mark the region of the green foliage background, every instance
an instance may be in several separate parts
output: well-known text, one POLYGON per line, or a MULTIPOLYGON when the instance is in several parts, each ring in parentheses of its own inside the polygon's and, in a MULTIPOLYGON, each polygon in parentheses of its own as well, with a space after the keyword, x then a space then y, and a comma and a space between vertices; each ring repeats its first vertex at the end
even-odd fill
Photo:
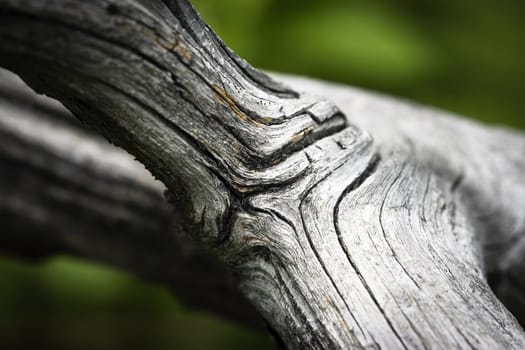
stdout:
MULTIPOLYGON (((329 0, 194 0, 195 4, 207 21, 236 52, 256 66, 265 69, 311 76, 380 91, 439 107, 490 123, 505 124, 517 128, 525 128, 525 2, 520 0, 501 0, 494 2, 442 0, 438 1, 412 0, 366 0, 361 1, 329 0)), ((268 349, 273 348, 272 342, 265 336, 201 312, 187 309, 161 288, 145 285, 133 277, 122 272, 76 260, 60 257, 44 264, 30 265, 4 258, 0 259, 0 338, 5 349, 268 349)))

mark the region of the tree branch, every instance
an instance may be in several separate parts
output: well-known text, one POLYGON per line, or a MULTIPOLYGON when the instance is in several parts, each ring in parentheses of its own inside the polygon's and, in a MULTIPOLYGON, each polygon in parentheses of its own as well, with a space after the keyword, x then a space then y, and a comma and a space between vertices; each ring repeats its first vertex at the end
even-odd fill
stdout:
POLYGON ((0 238, 0 250, 31 260, 45 258, 59 253, 78 256, 124 269, 152 282, 167 286, 184 301, 197 308, 204 309, 249 325, 260 326, 261 322, 255 317, 252 308, 239 293, 231 275, 222 264, 208 252, 190 239, 178 222, 177 216, 163 198, 164 186, 153 179, 147 171, 127 154, 95 136, 79 129, 71 115, 57 103, 48 98, 38 97, 13 75, 0 69, 0 194, 0 219, 2 223, 0 238))
MULTIPOLYGON (((419 170, 428 174, 410 175, 410 183, 425 183, 425 196, 433 195, 429 203, 420 203, 424 221, 430 220, 422 211, 433 212, 450 211, 452 215, 447 219, 454 229, 464 229, 457 216, 458 211, 463 210, 471 230, 471 239, 459 246, 462 255, 470 249, 474 249, 479 256, 478 268, 482 271, 484 280, 488 275, 492 287, 499 297, 524 326, 525 322, 525 285, 523 281, 525 270, 525 200, 525 138, 522 133, 502 127, 487 127, 432 108, 412 105, 394 99, 358 89, 328 84, 303 78, 282 75, 278 76, 291 86, 315 94, 323 94, 330 97, 348 115, 348 122, 370 132, 383 158, 390 158, 388 154, 398 149, 409 158, 403 162, 418 164, 419 170), (434 181, 443 181, 444 194, 440 196, 430 188, 434 181)), ((418 207, 413 203, 406 208, 418 207)))
POLYGON ((284 87, 259 74, 229 51, 202 21, 186 1, 94 1, 54 0, 49 2, 0 0, 0 64, 20 73, 29 84, 62 101, 81 120, 134 155, 168 186, 170 198, 184 219, 183 226, 211 248, 232 268, 244 293, 288 347, 296 349, 397 348, 525 348, 525 336, 521 327, 493 294, 485 278, 488 270, 507 271, 494 262, 502 260, 507 240, 524 234, 525 186, 523 182, 525 137, 508 131, 488 129, 427 110, 337 86, 285 78, 300 89, 325 95, 337 102, 347 118, 329 102, 284 87))

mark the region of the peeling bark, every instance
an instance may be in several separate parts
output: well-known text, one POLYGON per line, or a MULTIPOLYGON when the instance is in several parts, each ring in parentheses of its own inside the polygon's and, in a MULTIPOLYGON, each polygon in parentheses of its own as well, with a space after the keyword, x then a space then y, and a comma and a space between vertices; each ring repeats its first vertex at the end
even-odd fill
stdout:
POLYGON ((0 64, 20 74, 31 86, 63 102, 81 121, 134 155, 168 187, 169 198, 182 218, 184 228, 216 253, 236 275, 240 288, 289 349, 439 348, 525 349, 525 334, 515 318, 494 295, 486 279, 489 273, 506 282, 516 280, 515 272, 523 271, 522 238, 525 232, 525 136, 506 130, 485 127, 439 112, 348 88, 299 78, 281 77, 288 87, 256 71, 234 55, 202 21, 186 1, 92 1, 56 0, 45 2, 0 0, 0 64))

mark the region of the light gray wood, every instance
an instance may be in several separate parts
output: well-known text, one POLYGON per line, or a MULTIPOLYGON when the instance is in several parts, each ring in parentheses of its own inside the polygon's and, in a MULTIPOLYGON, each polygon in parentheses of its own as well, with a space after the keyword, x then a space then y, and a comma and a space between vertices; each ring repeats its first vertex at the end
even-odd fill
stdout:
POLYGON ((62 101, 80 119, 113 142, 132 153, 167 186, 170 197, 187 230, 226 262, 237 278, 241 290, 270 325, 277 337, 290 349, 438 348, 525 349, 525 333, 514 317, 495 296, 487 282, 489 272, 511 281, 512 272, 523 271, 522 241, 525 230, 525 136, 508 130, 489 128, 439 112, 346 87, 299 78, 281 77, 293 90, 257 72, 230 52, 201 20, 186 1, 95 1, 53 0, 48 2, 0 0, 0 64, 20 74, 30 85, 62 101))

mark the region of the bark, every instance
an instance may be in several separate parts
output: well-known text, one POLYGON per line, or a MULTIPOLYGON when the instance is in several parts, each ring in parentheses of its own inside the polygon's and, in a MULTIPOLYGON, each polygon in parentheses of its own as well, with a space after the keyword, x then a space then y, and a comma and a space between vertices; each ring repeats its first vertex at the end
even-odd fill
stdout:
POLYGON ((226 262, 237 278, 241 290, 289 349, 377 348, 449 348, 524 349, 525 335, 518 322, 493 294, 486 279, 490 273, 504 291, 512 291, 523 301, 519 271, 523 271, 523 238, 525 231, 525 136, 511 131, 484 127, 432 110, 345 87, 292 77, 279 77, 294 88, 289 88, 254 70, 228 50, 185 1, 94 1, 54 0, 45 2, 0 0, 0 64, 19 73, 31 86, 62 101, 81 121, 134 155, 167 186, 170 199, 185 228, 226 262), (336 103, 313 97, 318 94, 336 103))

